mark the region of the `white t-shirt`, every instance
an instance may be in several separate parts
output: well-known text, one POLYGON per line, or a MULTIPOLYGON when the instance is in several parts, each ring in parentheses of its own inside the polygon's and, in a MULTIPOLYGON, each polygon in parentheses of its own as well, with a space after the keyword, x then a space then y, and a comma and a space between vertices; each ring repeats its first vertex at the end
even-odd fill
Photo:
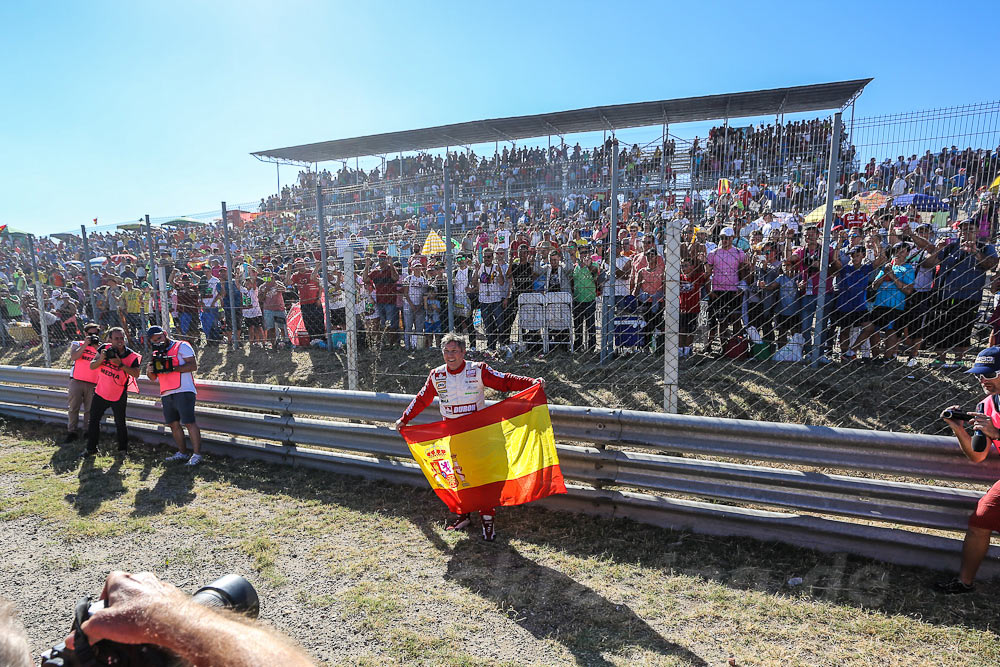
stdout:
MULTIPOLYGON (((181 382, 179 388, 162 393, 162 396, 185 392, 197 393, 194 382, 192 373, 180 373, 181 382)), ((194 351, 190 344, 180 340, 180 345, 177 351, 178 358, 182 365, 188 361, 194 359, 195 355, 194 351)))
POLYGON ((250 306, 242 305, 242 313, 244 317, 258 317, 263 316, 259 302, 258 291, 255 289, 248 289, 244 287, 241 291, 243 298, 242 304, 246 304, 249 300, 250 306))
MULTIPOLYGON (((403 279, 403 284, 407 289, 407 296, 409 300, 419 308, 422 304, 422 299, 425 291, 428 285, 428 282, 425 277, 416 275, 411 273, 403 279)), ((409 309, 411 304, 404 298, 403 307, 409 309)))

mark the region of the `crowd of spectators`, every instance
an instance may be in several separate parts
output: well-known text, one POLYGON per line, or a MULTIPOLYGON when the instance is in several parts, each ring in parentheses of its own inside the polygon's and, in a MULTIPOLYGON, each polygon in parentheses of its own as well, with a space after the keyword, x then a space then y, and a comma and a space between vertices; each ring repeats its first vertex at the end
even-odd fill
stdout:
POLYGON ((454 302, 450 304, 443 254, 422 252, 428 234, 444 228, 441 182, 442 157, 425 154, 389 160, 374 170, 302 171, 295 183, 260 202, 259 212, 233 211, 230 245, 234 275, 227 273, 222 227, 218 223, 154 229, 152 262, 144 232, 120 230, 89 235, 91 255, 106 258, 95 264, 94 313, 90 305, 80 238, 37 238, 35 245, 43 302, 35 299, 26 247, 8 237, 0 248, 0 343, 25 343, 8 325, 23 321, 37 334, 44 318, 53 346, 79 336, 84 319, 126 328, 132 345, 141 345, 146 324, 159 318, 161 304, 152 273, 162 266, 168 286, 166 306, 179 337, 201 345, 229 344, 271 351, 292 345, 326 346, 325 321, 337 332, 346 326, 345 249, 354 249, 358 323, 362 344, 409 348, 425 346, 447 329, 450 308, 458 331, 480 338, 487 350, 510 355, 541 350, 541 333, 518 316, 524 294, 563 294, 544 302, 566 314, 545 331, 551 347, 585 352, 596 347, 607 297, 616 294, 615 317, 643 322, 630 347, 662 351, 663 312, 677 312, 682 354, 725 352, 729 339, 753 329, 752 340, 780 348, 801 334, 803 350, 820 345, 824 359, 906 354, 914 364, 919 350, 962 352, 983 309, 993 310, 982 294, 993 291, 998 203, 984 184, 996 176, 998 151, 953 148, 908 159, 873 161, 842 177, 838 192, 847 199, 871 190, 939 195, 961 193, 963 206, 949 215, 959 229, 933 227, 930 214, 884 204, 836 211, 826 291, 826 327, 814 337, 814 316, 819 290, 819 228, 805 224, 804 214, 827 190, 819 161, 811 166, 816 181, 795 175, 775 187, 772 176, 807 163, 803 156, 825 154, 830 135, 829 121, 818 120, 752 128, 714 128, 703 146, 697 137, 687 149, 693 180, 705 171, 731 179, 728 190, 672 189, 672 163, 678 151, 672 139, 648 152, 637 145, 620 149, 618 166, 622 192, 614 203, 609 194, 611 141, 598 147, 505 148, 489 158, 466 152, 449 154, 453 182, 454 302), (664 303, 664 245, 670 224, 682 229, 680 304, 664 303), (329 290, 323 293, 315 209, 316 183, 321 186, 328 216, 329 290), (620 225, 615 266, 610 266, 611 206, 618 207, 620 225))

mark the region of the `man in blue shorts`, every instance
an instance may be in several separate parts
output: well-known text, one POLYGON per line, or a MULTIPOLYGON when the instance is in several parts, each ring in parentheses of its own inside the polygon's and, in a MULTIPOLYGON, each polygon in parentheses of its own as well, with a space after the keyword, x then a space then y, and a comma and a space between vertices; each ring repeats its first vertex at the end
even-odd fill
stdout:
POLYGON ((170 428, 179 451, 166 458, 167 461, 185 461, 188 466, 197 465, 202 459, 200 430, 195 421, 195 407, 196 391, 192 373, 198 369, 193 349, 188 342, 170 340, 160 326, 151 326, 147 332, 147 338, 152 348, 152 355, 146 376, 159 382, 164 422, 170 428), (193 454, 188 455, 183 427, 188 428, 193 454))

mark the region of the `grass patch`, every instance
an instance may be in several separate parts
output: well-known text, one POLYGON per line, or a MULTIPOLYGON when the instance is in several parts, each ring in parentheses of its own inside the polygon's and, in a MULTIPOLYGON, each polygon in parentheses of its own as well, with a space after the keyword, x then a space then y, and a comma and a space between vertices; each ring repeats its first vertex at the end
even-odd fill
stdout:
MULTIPOLYGON (((739 664, 1000 664, 999 603, 988 585, 962 599, 935 595, 929 587, 941 574, 746 539, 711 537, 641 525, 544 511, 530 506, 501 511, 498 542, 486 545, 473 534, 443 532, 444 508, 430 491, 346 478, 322 472, 212 457, 196 471, 162 465, 159 454, 139 447, 123 462, 99 455, 88 469, 54 446, 40 426, 11 421, 0 439, 1 531, 16 521, 43 527, 54 543, 22 555, 11 531, 0 532, 24 567, 82 573, 92 582, 106 574, 107 564, 82 556, 114 534, 136 546, 165 528, 194 539, 151 555, 176 575, 206 564, 215 571, 249 566, 271 621, 329 663, 458 665, 557 664, 635 665, 725 664, 731 654, 739 664), (804 579, 800 586, 787 585, 792 576, 804 579)), ((60 599, 45 613, 65 612, 60 599)))

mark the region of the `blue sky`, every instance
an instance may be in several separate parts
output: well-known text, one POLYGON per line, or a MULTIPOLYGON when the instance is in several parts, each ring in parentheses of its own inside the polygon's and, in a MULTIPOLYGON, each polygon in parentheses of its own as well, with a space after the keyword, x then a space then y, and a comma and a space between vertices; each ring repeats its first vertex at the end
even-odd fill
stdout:
MULTIPOLYGON (((6 90, 0 113, 0 179, 5 195, 0 222, 41 234, 74 229, 98 216, 100 224, 217 209, 221 199, 233 204, 258 200, 276 188, 275 168, 248 155, 253 150, 483 118, 874 76, 857 106, 859 116, 998 99, 995 35, 1000 2, 784 3, 639 3, 535 2, 479 3, 251 2, 114 2, 0 3, 0 78, 6 90)), ((283 182, 295 175, 289 166, 281 170, 283 182)))

